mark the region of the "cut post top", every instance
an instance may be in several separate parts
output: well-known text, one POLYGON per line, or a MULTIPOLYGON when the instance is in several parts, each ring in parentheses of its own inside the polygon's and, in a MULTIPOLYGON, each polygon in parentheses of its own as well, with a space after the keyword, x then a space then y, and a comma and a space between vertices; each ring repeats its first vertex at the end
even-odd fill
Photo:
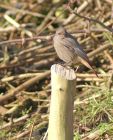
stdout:
POLYGON ((61 76, 66 79, 69 80, 75 80, 76 78, 76 74, 74 70, 68 67, 68 68, 63 66, 59 64, 55 64, 51 66, 51 72, 53 72, 59 75, 60 76, 61 76))

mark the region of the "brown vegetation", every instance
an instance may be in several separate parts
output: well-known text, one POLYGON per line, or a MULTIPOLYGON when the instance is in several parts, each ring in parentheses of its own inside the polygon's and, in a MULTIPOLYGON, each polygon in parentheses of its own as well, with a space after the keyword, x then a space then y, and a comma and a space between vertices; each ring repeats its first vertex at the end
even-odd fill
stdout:
POLYGON ((99 78, 98 78, 89 70, 82 66, 79 68, 77 75, 77 88, 79 95, 76 95, 74 103, 74 114, 76 114, 74 120, 75 140, 100 139, 113 139, 113 101, 112 103, 113 95, 113 28, 113 4, 112 0, 70 0, 70 3, 64 0, 12 0, 5 0, 0 2, 0 75, 0 139, 7 139, 11 140, 22 139, 41 139, 45 139, 45 135, 47 130, 50 98, 51 93, 50 78, 50 69, 51 65, 59 61, 53 47, 53 43, 52 38, 57 28, 62 25, 71 33, 76 37, 79 42, 84 48, 95 67, 98 72, 99 78))

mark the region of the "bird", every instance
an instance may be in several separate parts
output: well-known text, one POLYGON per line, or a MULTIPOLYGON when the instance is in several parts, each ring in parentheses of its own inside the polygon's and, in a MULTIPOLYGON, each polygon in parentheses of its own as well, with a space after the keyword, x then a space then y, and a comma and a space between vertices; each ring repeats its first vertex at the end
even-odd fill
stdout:
POLYGON ((64 27, 61 27, 57 29, 55 34, 53 38, 53 44, 57 54, 60 59, 64 62, 65 62, 65 64, 69 66, 76 65, 78 61, 79 62, 80 62, 87 67, 93 71, 98 78, 98 75, 89 59, 86 53, 83 49, 81 45, 79 43, 76 38, 69 33, 68 33, 64 27))

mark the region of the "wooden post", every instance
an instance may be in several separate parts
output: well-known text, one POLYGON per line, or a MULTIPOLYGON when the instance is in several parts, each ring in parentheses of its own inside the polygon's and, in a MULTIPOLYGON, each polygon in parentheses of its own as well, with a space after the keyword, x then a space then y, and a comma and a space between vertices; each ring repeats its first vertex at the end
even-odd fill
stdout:
POLYGON ((50 112, 49 120, 48 135, 48 140, 73 140, 73 112, 74 96, 76 92, 76 78, 74 70, 65 68, 63 66, 56 64, 51 67, 51 81, 52 91, 51 95, 50 112))

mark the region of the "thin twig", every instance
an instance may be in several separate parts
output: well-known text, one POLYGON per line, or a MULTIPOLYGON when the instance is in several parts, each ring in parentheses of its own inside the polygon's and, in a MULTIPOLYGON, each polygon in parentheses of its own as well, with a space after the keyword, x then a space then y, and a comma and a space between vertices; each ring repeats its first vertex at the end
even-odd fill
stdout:
POLYGON ((29 41, 38 40, 39 39, 44 40, 48 40, 52 39, 52 36, 54 35, 50 35, 46 36, 37 36, 29 38, 16 39, 5 41, 1 41, 0 44, 1 45, 9 43, 16 43, 24 41, 24 42, 29 41))
POLYGON ((42 79, 46 77, 50 74, 50 71, 48 71, 39 76, 34 77, 25 82, 12 91, 9 92, 3 96, 0 96, 0 104, 3 104, 4 102, 5 101, 16 95, 16 94, 25 89, 31 85, 32 85, 36 82, 37 82, 42 79))
POLYGON ((99 24, 103 27, 107 29, 108 30, 113 33, 113 29, 108 27, 105 25, 103 25, 105 24, 99 21, 99 20, 87 17, 81 15, 72 10, 69 5, 66 7, 71 13, 72 13, 81 18, 83 18, 89 21, 92 21, 99 24))

